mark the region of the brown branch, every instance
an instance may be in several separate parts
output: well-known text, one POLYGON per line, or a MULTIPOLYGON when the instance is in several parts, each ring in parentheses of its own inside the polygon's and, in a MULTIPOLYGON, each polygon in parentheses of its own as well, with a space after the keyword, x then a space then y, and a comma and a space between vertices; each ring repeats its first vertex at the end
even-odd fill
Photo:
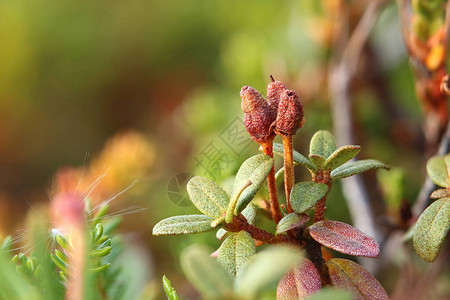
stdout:
POLYGON ((290 196, 292 188, 295 182, 294 168, 293 153, 293 140, 292 136, 283 136, 282 137, 284 153, 284 164, 285 170, 284 175, 285 187, 286 201, 287 205, 288 213, 292 213, 293 211, 290 201, 290 196))

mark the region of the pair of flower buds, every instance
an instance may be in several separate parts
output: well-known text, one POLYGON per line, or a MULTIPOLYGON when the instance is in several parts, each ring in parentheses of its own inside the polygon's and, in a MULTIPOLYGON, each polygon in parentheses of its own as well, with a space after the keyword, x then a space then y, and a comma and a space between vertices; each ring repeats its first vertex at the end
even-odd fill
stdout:
POLYGON ((257 90, 249 86, 244 86, 241 90, 240 95, 242 100, 241 107, 244 112, 244 124, 247 130, 255 141, 259 143, 267 142, 273 140, 276 134, 283 136, 291 136, 295 135, 296 131, 303 126, 303 104, 294 90, 289 90, 281 81, 273 81, 267 85, 267 102, 264 98, 257 90))

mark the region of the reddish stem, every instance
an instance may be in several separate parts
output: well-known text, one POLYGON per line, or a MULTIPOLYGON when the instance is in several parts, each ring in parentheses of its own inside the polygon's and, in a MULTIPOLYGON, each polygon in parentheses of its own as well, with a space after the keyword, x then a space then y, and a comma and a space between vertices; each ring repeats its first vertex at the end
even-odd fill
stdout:
POLYGON ((331 188, 332 183, 330 181, 330 175, 328 171, 324 171, 320 169, 319 170, 315 176, 313 177, 313 181, 317 183, 323 183, 328 185, 328 191, 323 198, 319 200, 319 201, 316 205, 314 211, 314 223, 315 223, 324 219, 324 215, 325 207, 327 196, 331 188))
POLYGON ((290 196, 292 188, 295 182, 294 168, 293 153, 293 140, 292 136, 288 135, 282 135, 284 155, 284 163, 285 171, 284 175, 285 187, 286 200, 288 211, 288 213, 292 213, 293 211, 290 201, 290 196))
MULTIPOLYGON (((275 177, 275 173, 274 166, 272 166, 267 178, 268 191, 269 191, 270 206, 272 218, 276 224, 281 220, 281 214, 278 200, 276 184, 275 177)), ((269 141, 261 143, 264 154, 268 155, 273 158, 273 139, 269 141)))

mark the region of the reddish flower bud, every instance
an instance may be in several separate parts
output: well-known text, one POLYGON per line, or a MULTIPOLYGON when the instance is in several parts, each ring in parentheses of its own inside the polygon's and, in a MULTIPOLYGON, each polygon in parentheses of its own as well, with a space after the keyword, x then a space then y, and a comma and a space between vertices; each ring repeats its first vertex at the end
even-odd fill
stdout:
POLYGON ((244 112, 244 124, 252 139, 259 143, 264 142, 269 140, 273 134, 271 127, 276 118, 275 111, 273 111, 260 93, 250 86, 244 86, 241 90, 240 94, 242 100, 241 107, 244 112))
POLYGON ((303 126, 303 104, 302 102, 294 90, 286 90, 281 93, 280 100, 278 107, 277 115, 276 120, 276 126, 275 130, 278 134, 283 135, 294 135, 298 129, 303 126))
POLYGON ((278 81, 274 81, 270 83, 269 83, 267 87, 267 101, 272 110, 276 112, 277 111, 281 95, 287 88, 282 82, 278 81))

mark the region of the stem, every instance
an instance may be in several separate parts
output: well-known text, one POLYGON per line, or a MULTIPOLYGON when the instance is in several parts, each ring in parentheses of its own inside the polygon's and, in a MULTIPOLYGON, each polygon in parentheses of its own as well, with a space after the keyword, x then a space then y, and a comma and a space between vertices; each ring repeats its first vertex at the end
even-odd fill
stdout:
POLYGON ((328 272, 325 270, 326 266, 324 264, 324 260, 322 256, 321 247, 321 245, 317 242, 311 238, 308 241, 305 248, 309 258, 313 263, 316 268, 319 272, 321 279, 322 285, 324 286, 330 283, 330 280, 328 276, 328 272))
POLYGON ((235 195, 231 199, 226 212, 225 219, 226 223, 231 223, 233 218, 234 213, 235 215, 235 210, 240 196, 244 190, 252 184, 252 183, 249 179, 247 182, 242 185, 235 195))
POLYGON ((324 172, 323 170, 319 170, 316 175, 316 176, 313 177, 313 181, 317 183, 323 183, 328 185, 328 190, 324 197, 321 199, 319 201, 316 205, 314 211, 314 223, 321 221, 324 219, 324 215, 325 207, 327 196, 331 188, 332 182, 330 182, 330 176, 329 172, 324 172))
MULTIPOLYGON (((281 214, 277 195, 277 191, 275 177, 275 172, 273 165, 269 173, 267 178, 267 182, 269 194, 270 205, 272 216, 272 218, 277 225, 281 218, 281 214)), ((268 155, 273 158, 273 139, 269 141, 261 143, 264 154, 268 155)))
POLYGON ((226 230, 233 232, 237 232, 243 230, 247 231, 254 239, 260 241, 264 244, 276 244, 285 242, 298 244, 298 241, 290 239, 284 235, 275 235, 259 228, 251 224, 249 224, 247 220, 242 215, 233 218, 232 223, 226 225, 226 230))
POLYGON ((288 210, 288 214, 293 212, 290 201, 290 196, 292 188, 294 185, 295 181, 293 155, 293 139, 291 135, 282 135, 284 155, 284 163, 285 171, 284 175, 286 200, 288 210))

